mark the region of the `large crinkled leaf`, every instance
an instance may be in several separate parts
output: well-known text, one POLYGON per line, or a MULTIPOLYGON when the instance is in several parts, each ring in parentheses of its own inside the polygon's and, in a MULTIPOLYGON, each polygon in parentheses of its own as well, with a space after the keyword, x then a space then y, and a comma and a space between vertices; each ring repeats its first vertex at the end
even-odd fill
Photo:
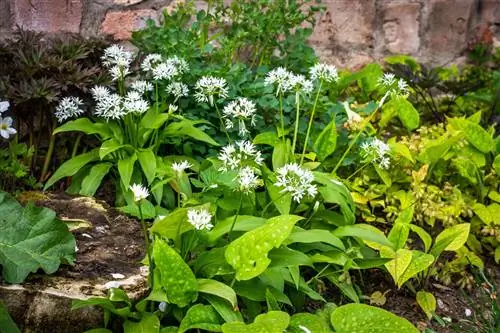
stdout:
POLYGON ((182 333, 189 330, 200 329, 205 330, 209 332, 221 332, 222 319, 214 308, 210 305, 196 304, 190 308, 187 312, 185 316, 182 320, 179 327, 178 333, 182 333))
POLYGON ((269 265, 271 261, 268 257, 268 253, 272 248, 277 248, 287 239, 293 228, 296 222, 302 219, 302 217, 293 215, 282 215, 269 219, 266 224, 258 228, 248 232, 228 245, 225 254, 226 261, 236 270, 236 280, 248 280, 259 275, 264 272, 269 265))
POLYGON ((41 268, 48 274, 54 273, 59 267, 61 263, 67 262, 72 263, 74 259, 76 242, 65 223, 57 219, 54 211, 29 204, 24 208, 14 199, 6 193, 0 191, 0 262, 4 279, 9 283, 20 283, 27 277, 30 272, 35 272, 41 268))
POLYGON ((227 324, 222 325, 222 332, 225 333, 277 333, 284 332, 288 326, 290 321, 290 317, 287 313, 280 311, 271 311, 264 314, 258 315, 255 319, 254 323, 247 325, 243 323, 239 322, 225 323, 227 324))
POLYGON ((336 333, 419 333, 418 329, 413 326, 410 322, 387 311, 376 307, 362 304, 346 304, 334 310, 331 316, 331 322, 334 327, 336 333))
POLYGON ((172 303, 182 307, 186 306, 197 299, 198 291, 198 283, 195 276, 188 265, 184 261, 180 255, 171 247, 164 240, 156 239, 153 248, 153 254, 156 267, 160 274, 159 280, 161 286, 166 292, 169 303, 172 303))

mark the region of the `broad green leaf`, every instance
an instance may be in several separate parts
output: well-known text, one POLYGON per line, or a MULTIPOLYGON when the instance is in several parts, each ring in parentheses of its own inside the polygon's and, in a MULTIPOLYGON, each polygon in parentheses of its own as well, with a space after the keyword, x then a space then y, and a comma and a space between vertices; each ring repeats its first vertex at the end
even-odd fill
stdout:
POLYGON ((377 63, 370 63, 365 66, 361 71, 361 76, 359 80, 358 78, 358 83, 360 87, 365 93, 369 93, 377 89, 378 85, 378 81, 379 77, 383 75, 382 67, 377 63))
POLYGON ((453 159, 452 163, 455 167, 460 175, 465 178, 472 184, 474 185, 478 183, 478 178, 479 172, 477 167, 475 163, 470 160, 470 159, 462 157, 458 157, 454 159, 453 159))
POLYGON ((316 229, 305 230, 301 229, 298 229, 293 231, 286 241, 285 244, 300 243, 308 243, 321 242, 329 244, 343 250, 346 248, 338 236, 333 235, 330 231, 326 230, 316 229))
POLYGON ((411 224, 410 227, 411 231, 415 232, 417 234, 424 244, 424 249, 426 253, 428 252, 431 247, 432 243, 432 238, 424 229, 419 226, 411 224))
POLYGON ((113 135, 107 124, 103 123, 96 122, 96 123, 91 122, 88 118, 77 118, 79 119, 69 121, 60 126, 54 130, 53 135, 64 132, 73 131, 77 131, 82 132, 86 134, 98 134, 102 140, 109 138, 113 135))
POLYGON ((229 232, 234 221, 233 231, 247 231, 255 229, 265 224, 267 220, 264 218, 248 215, 238 215, 235 222, 235 217, 231 216, 222 220, 218 222, 212 230, 206 234, 207 240, 210 244, 214 242, 221 237, 229 232))
POLYGON ((262 144, 265 145, 273 146, 273 147, 281 141, 281 140, 277 135, 275 132, 263 132, 265 133, 260 133, 253 138, 253 143, 256 145, 262 144))
POLYGON ((433 164, 444 157, 452 147, 456 145, 460 141, 462 137, 459 135, 455 135, 450 137, 442 137, 438 139, 433 141, 428 145, 424 149, 418 156, 418 160, 426 164, 433 164))
POLYGON ((281 193, 281 188, 275 186, 273 182, 269 181, 265 183, 269 195, 274 204, 280 213, 280 214, 285 215, 289 214, 291 206, 292 201, 292 197, 290 193, 286 192, 287 193, 281 193))
POLYGON ((101 184, 103 178, 106 176, 113 165, 114 164, 106 162, 104 163, 100 163, 92 166, 88 175, 82 180, 81 184, 81 188, 78 194, 85 196, 93 196, 101 184))
POLYGON ((388 171, 385 170, 381 168, 377 165, 374 165, 374 168, 380 178, 387 187, 391 187, 392 183, 392 180, 391 176, 388 171))
POLYGON ((437 258, 443 251, 456 251, 466 243, 469 234, 470 228, 470 224, 466 223, 458 224, 444 230, 436 237, 434 245, 430 252, 433 256, 437 258))
POLYGON ((321 318, 316 315, 309 313, 297 313, 292 316, 290 320, 290 325, 287 330, 287 332, 292 333, 303 333, 307 332, 314 333, 330 333, 331 331, 328 323, 325 323, 321 318))
POLYGON ((225 255, 227 261, 236 271, 236 280, 247 280, 257 276, 264 272, 271 262, 267 256, 269 251, 273 248, 278 248, 290 234, 295 223, 302 219, 302 217, 291 215, 282 215, 269 219, 266 224, 256 229, 249 231, 228 245, 225 255))
POLYGON ((415 276, 420 272, 428 268, 435 260, 434 256, 417 251, 412 251, 412 256, 411 261, 407 268, 397 281, 398 287, 400 287, 407 281, 411 278, 415 276))
POLYGON ((170 123, 163 132, 163 135, 167 137, 182 137, 187 136, 200 141, 216 146, 220 145, 207 134, 201 130, 195 127, 196 122, 187 119, 183 119, 182 121, 170 123))
POLYGON ((118 160, 118 169, 121 181, 124 186, 125 189, 129 189, 130 183, 134 168, 134 165, 137 159, 137 155, 138 154, 134 153, 132 155, 126 158, 118 160))
POLYGON ((216 247, 208 251, 203 252, 199 255, 194 264, 194 270, 197 276, 202 276, 206 277, 211 278, 218 275, 225 275, 234 273, 234 269, 226 262, 225 257, 225 253, 226 247, 216 247))
POLYGON ((244 322, 241 314, 237 308, 233 308, 228 302, 218 297, 208 294, 203 296, 214 308, 216 310, 226 323, 235 322, 244 322))
POLYGON ((337 132, 336 127, 335 120, 332 120, 323 130, 319 135, 314 144, 314 150, 316 153, 319 161, 323 161, 334 152, 336 148, 337 136, 337 132))
POLYGON ((271 311, 264 314, 259 315, 255 318, 254 323, 246 325, 246 324, 240 322, 226 323, 222 326, 222 332, 225 333, 277 333, 284 332, 288 326, 290 321, 290 317, 287 313, 279 311, 271 311))
POLYGON ((402 249, 406 244, 409 235, 410 227, 408 224, 400 223, 395 223, 392 228, 387 238, 391 243, 393 243, 396 249, 402 249))
POLYGON ((154 243, 153 250, 153 255, 155 260, 156 270, 158 270, 160 276, 159 281, 160 285, 166 292, 169 302, 177 305, 180 307, 184 307, 197 299, 198 289, 198 284, 195 276, 188 265, 184 261, 180 255, 162 239, 157 238, 154 243))
POLYGON ((221 282, 215 280, 209 279, 198 279, 198 292, 217 296, 226 300, 231 304, 233 308, 237 308, 237 298, 236 294, 233 289, 229 286, 221 282))
POLYGON ((393 250, 383 247, 380 251, 381 257, 386 258, 392 258, 392 260, 386 263, 385 266, 388 271, 393 278, 394 282, 400 287, 399 283, 398 283, 401 277, 408 267, 412 259, 412 251, 405 249, 398 249, 395 253, 393 250))
POLYGON ((139 162, 148 182, 148 185, 152 183, 155 177, 156 173, 156 157, 152 150, 150 149, 146 149, 148 150, 139 151, 138 150, 137 155, 139 162))
POLYGON ((418 293, 417 291, 416 299, 419 306, 420 306, 427 316, 429 320, 431 319, 436 309, 436 300, 433 294, 428 292, 423 291, 419 291, 418 293))
POLYGON ((364 224, 354 224, 356 225, 351 225, 339 227, 333 231, 334 235, 340 238, 345 237, 357 237, 368 243, 368 245, 375 248, 380 248, 374 244, 376 244, 393 248, 394 246, 385 236, 382 231, 370 225, 364 224))
POLYGON ((56 182, 62 178, 72 176, 78 172, 82 168, 89 163, 94 161, 99 160, 99 149, 95 149, 91 151, 74 157, 67 161, 62 164, 50 178, 46 183, 44 187, 44 191, 46 190, 56 182))
POLYGON ((404 144, 391 139, 390 139, 388 143, 391 149, 391 151, 398 155, 403 157, 408 160, 414 164, 415 160, 408 147, 404 144))
POLYGON ((178 208, 171 213, 160 220, 154 223, 150 230, 153 233, 155 233, 167 238, 177 241, 177 237, 190 230, 195 229, 187 220, 187 208, 178 208))
POLYGON ((143 313, 140 322, 134 322, 130 320, 126 320, 123 324, 124 333, 160 333, 160 322, 157 316, 153 314, 147 313, 143 313))
POLYGON ((452 118, 448 119, 449 123, 454 127, 462 131, 467 141, 483 153, 487 153, 494 150, 495 146, 494 140, 488 132, 480 125, 468 120, 460 118, 452 118))
POLYGON ((99 150, 99 156, 101 160, 109 154, 110 154, 124 147, 128 147, 132 149, 133 149, 133 147, 129 145, 124 145, 114 138, 112 138, 105 141, 103 142, 99 150))
POLYGON ((391 99, 382 106, 381 117, 381 118, 379 122, 379 126, 382 128, 386 127, 389 123, 398 113, 398 111, 396 103, 394 99, 391 99))
POLYGON ((406 65, 414 72, 415 72, 419 71, 421 67, 419 63, 412 57, 407 55, 392 55, 384 58, 384 62, 388 63, 389 64, 398 64, 398 63, 406 65))
POLYGON ((419 113, 414 107, 407 99, 403 98, 395 98, 394 101, 396 105, 397 111, 398 116, 402 123, 407 129, 411 131, 419 127, 420 119, 419 113))
POLYGON ((493 163, 493 167, 495 171, 497 174, 498 176, 500 173, 500 154, 496 156, 493 163))
POLYGON ((0 333, 21 333, 16 324, 9 314, 8 310, 2 301, 0 299, 0 333))
POLYGON ((170 116, 168 113, 164 113, 156 114, 156 112, 147 112, 145 116, 141 119, 140 125, 142 128, 151 129, 158 129, 168 120, 170 116))
POLYGON ((346 224, 355 224, 355 205, 352 197, 350 192, 344 184, 335 179, 330 175, 325 173, 317 172, 313 172, 315 180, 324 186, 320 187, 318 189, 323 198, 325 203, 333 204, 337 204, 340 206, 340 210, 344 218, 346 224))
POLYGON ((282 167, 289 161, 289 157, 291 153, 290 151, 291 149, 289 141, 288 141, 284 143, 281 141, 275 145, 273 150, 272 157, 272 162, 273 170, 275 171, 282 167))
POLYGON ((306 266, 313 267, 313 263, 309 256, 302 252, 285 247, 279 247, 281 248, 274 249, 270 251, 268 256, 271 261, 270 267, 279 267, 302 266, 306 266))
POLYGON ((340 273, 332 270, 333 269, 329 269, 324 272, 327 279, 328 280, 333 283, 336 287, 340 289, 342 293, 354 302, 358 303, 360 302, 358 294, 354 288, 352 283, 340 280, 340 273))
POLYGON ((362 304, 348 304, 339 307, 332 312, 331 321, 336 333, 420 333, 410 322, 387 311, 376 307, 362 304))
POLYGON ((30 203, 24 208, 14 199, 5 192, 0 192, 0 224, 2 232, 0 232, 0 264, 4 280, 9 283, 22 283, 30 272, 35 272, 41 268, 47 274, 51 274, 57 271, 61 263, 66 262, 72 263, 74 259, 76 242, 65 223, 57 219, 55 212, 47 208, 37 207, 30 203))
POLYGON ((222 319, 214 308, 210 305, 196 304, 189 309, 180 324, 178 332, 181 333, 185 332, 189 330, 200 329, 205 330, 211 332, 221 332, 222 319))

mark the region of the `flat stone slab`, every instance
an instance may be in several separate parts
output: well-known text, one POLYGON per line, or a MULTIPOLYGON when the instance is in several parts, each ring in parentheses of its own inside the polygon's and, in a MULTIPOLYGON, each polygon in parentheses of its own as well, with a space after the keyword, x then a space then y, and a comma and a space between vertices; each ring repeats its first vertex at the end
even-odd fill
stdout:
POLYGON ((102 310, 92 307, 71 311, 72 299, 84 299, 95 296, 105 296, 110 286, 120 286, 133 299, 137 299, 147 294, 147 267, 140 265, 145 253, 139 222, 120 214, 106 204, 87 197, 72 197, 65 194, 47 194, 36 192, 27 192, 18 199, 22 202, 30 200, 41 206, 55 210, 59 218, 66 220, 76 238, 77 244, 76 261, 74 266, 62 265, 54 275, 32 274, 22 285, 9 285, 0 283, 0 298, 6 305, 10 313, 22 331, 26 333, 78 333, 103 325, 102 310))

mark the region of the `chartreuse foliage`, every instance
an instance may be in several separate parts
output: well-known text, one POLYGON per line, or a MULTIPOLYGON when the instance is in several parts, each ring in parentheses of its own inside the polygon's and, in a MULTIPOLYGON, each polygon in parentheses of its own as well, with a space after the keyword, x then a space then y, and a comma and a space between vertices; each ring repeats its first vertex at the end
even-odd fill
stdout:
POLYGON ((22 283, 29 274, 41 269, 47 274, 51 274, 58 270, 61 263, 72 263, 75 255, 75 240, 65 224, 56 218, 55 212, 49 209, 37 207, 32 204, 22 207, 16 200, 6 193, 0 191, 0 230, 0 264, 4 280, 9 283, 22 283))

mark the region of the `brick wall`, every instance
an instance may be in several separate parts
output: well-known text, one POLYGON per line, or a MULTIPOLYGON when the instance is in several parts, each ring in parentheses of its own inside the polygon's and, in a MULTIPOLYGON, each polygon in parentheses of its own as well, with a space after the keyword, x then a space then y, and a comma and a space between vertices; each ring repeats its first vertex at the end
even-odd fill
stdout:
MULTIPOLYGON (((321 17, 310 41, 324 61, 340 66, 357 67, 371 61, 381 59, 384 55, 404 53, 414 56, 425 62, 435 64, 444 64, 452 62, 460 62, 468 41, 489 28, 496 45, 500 47, 500 0, 324 0, 328 10, 321 17)), ((0 36, 8 36, 16 25, 39 31, 56 32, 79 32, 86 35, 109 34, 120 40, 125 40, 130 37, 131 31, 143 27, 147 18, 159 20, 164 9, 171 5, 172 0, 0 0, 0 36)))

